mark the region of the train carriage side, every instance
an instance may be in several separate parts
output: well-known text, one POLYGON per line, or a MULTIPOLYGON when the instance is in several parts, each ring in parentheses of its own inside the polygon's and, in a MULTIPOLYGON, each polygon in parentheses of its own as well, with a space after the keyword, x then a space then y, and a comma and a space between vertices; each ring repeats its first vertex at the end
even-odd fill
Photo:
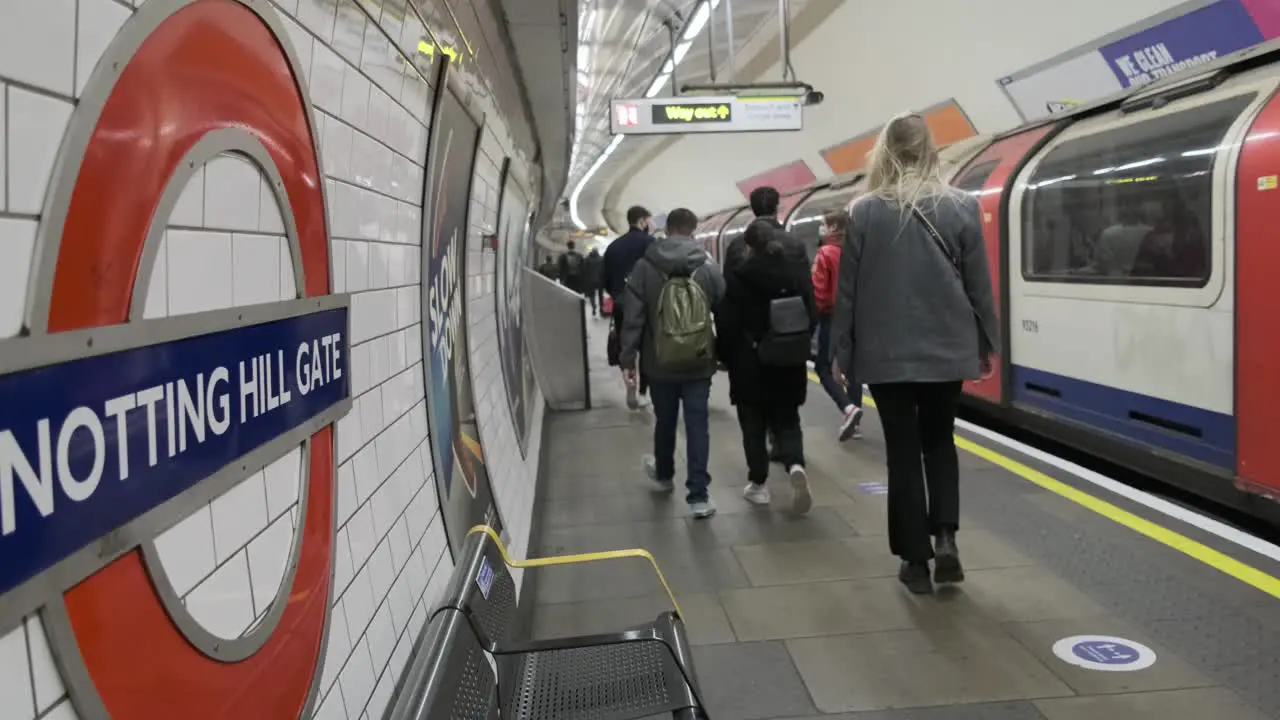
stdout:
POLYGON ((694 232, 694 240, 702 245, 712 256, 716 262, 722 262, 721 249, 719 243, 721 232, 731 217, 743 210, 745 206, 734 206, 709 214, 702 219, 694 232))
POLYGON ((1252 507, 1231 481, 1239 474, 1252 488, 1280 491, 1280 453, 1266 449, 1267 433, 1280 422, 1276 376, 1277 322, 1265 305, 1280 270, 1280 254, 1275 247, 1274 200, 1265 188, 1280 170, 1280 110, 1273 109, 1280 65, 1269 65, 1161 99, 1138 94, 1113 110, 1080 119, 1045 143, 1017 176, 1007 200, 1008 399, 1019 414, 1051 423, 1055 436, 1227 504, 1252 507), (1237 297, 1249 307, 1237 318, 1237 297))
POLYGON ((998 313, 1002 324, 1002 347, 998 357, 993 359, 993 373, 991 378, 980 382, 965 382, 964 391, 969 397, 997 407, 1005 404, 1008 394, 1005 381, 1008 374, 1008 338, 1009 332, 1007 299, 1003 293, 1006 260, 1002 238, 1002 223, 1007 185, 1030 152, 1055 128, 1051 125, 1038 125, 994 140, 954 173, 952 183, 956 187, 977 197, 982 215, 982 226, 998 313))

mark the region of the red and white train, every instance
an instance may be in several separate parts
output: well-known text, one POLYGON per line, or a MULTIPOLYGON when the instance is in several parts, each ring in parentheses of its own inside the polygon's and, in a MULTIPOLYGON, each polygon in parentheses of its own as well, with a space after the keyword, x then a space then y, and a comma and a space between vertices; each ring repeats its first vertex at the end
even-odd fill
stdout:
MULTIPOLYGON (((969 401, 1010 422, 1224 504, 1273 520, 1280 514, 1280 420, 1280 66, 1280 44, 1270 43, 1136 90, 994 136, 969 140, 943 150, 950 182, 979 198, 1003 332, 1003 347, 994 380, 965 387, 969 401)), ((823 212, 848 206, 862 189, 862 177, 855 175, 829 180, 785 197, 782 217, 794 234, 815 246, 823 212)), ((749 210, 733 208, 709 216, 697 230, 714 254, 749 223, 749 210)))

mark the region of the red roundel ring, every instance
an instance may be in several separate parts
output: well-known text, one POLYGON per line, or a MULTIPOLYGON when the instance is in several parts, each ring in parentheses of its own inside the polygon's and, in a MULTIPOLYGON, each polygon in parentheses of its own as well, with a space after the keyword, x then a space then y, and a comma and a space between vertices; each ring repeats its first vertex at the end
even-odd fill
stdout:
MULTIPOLYGON (((307 298, 330 293, 325 200, 304 84, 270 5, 260 0, 148 0, 120 31, 95 71, 67 132, 46 201, 28 322, 33 336, 126 323, 149 229, 167 184, 183 156, 208 133, 226 129, 246 130, 265 147, 281 177, 296 230, 304 281, 298 289, 307 298)), ((297 568, 277 627, 257 653, 235 663, 216 660, 194 648, 169 617, 136 547, 102 568, 46 607, 44 614, 71 694, 83 716, 106 715, 116 719, 298 718, 309 705, 324 647, 332 574, 335 456, 332 426, 310 437, 310 468, 297 568)))

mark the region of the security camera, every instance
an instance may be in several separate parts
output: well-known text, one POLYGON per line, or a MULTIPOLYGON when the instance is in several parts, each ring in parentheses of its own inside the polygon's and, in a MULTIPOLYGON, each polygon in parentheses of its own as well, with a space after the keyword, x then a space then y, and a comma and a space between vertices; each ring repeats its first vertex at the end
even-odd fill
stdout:
POLYGON ((803 104, 807 106, 820 105, 825 99, 825 95, 823 92, 816 90, 810 90, 804 97, 803 104))

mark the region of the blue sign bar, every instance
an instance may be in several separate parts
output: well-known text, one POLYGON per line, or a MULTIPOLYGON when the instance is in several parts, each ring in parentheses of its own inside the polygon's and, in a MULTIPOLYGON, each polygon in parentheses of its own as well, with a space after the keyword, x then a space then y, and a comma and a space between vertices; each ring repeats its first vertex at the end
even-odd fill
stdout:
POLYGON ((1140 86, 1195 65, 1204 64, 1264 41, 1263 35, 1240 0, 1222 0, 1105 46, 1099 50, 1123 87, 1140 86))
POLYGON ((344 307, 51 365, 0 376, 0 581, 0 596, 93 542, 191 488, 229 464, 342 402, 349 394, 348 309, 344 307))

